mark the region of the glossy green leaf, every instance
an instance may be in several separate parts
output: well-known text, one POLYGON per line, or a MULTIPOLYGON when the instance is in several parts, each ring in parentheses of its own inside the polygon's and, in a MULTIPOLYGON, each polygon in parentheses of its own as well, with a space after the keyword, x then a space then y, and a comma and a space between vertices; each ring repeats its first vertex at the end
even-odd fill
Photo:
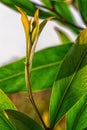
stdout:
POLYGON ((36 122, 32 119, 26 115, 20 112, 12 110, 7 110, 5 111, 8 117, 8 121, 9 119, 10 121, 17 129, 18 130, 43 130, 43 128, 36 122))
POLYGON ((6 109, 11 109, 15 110, 16 108, 7 96, 0 88, 0 111, 6 109))
POLYGON ((78 2, 79 9, 83 19, 87 26, 87 0, 77 0, 78 2))
POLYGON ((82 100, 79 100, 76 104, 67 114, 66 123, 67 121, 67 130, 86 130, 87 128, 87 94, 80 99, 82 100))
MULTIPOLYGON (((83 39, 82 42, 84 43, 78 43, 78 42, 74 44, 73 45, 65 57, 61 65, 55 82, 53 88, 51 97, 50 106, 50 124, 52 128, 64 115, 83 95, 87 92, 87 45, 86 43, 87 39, 85 39, 85 43, 83 39)), ((81 33, 81 34, 78 40, 82 37, 85 31, 87 32, 87 29, 81 33)))
MULTIPOLYGON (((71 44, 66 44, 68 45, 57 46, 48 48, 35 53, 35 55, 33 61, 33 66, 31 76, 32 87, 33 91, 38 91, 50 88, 52 85, 55 79, 59 66, 59 65, 63 59, 66 53, 67 53, 71 46, 71 44)), ((22 60, 17 61, 2 67, 0 67, 0 88, 6 93, 13 93, 22 91, 26 91, 25 78, 25 70, 24 59, 20 59, 22 60)))
POLYGON ((66 44, 71 42, 71 41, 68 35, 64 33, 64 32, 57 28, 55 28, 56 31, 60 39, 62 44, 66 44))

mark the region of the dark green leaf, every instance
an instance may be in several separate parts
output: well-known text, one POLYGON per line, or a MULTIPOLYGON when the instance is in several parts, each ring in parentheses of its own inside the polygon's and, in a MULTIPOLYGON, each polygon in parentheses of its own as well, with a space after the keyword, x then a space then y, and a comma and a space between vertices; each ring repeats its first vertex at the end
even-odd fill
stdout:
POLYGON ((58 2, 55 2, 54 6, 56 10, 62 17, 63 18, 64 18, 70 22, 74 23, 74 20, 71 12, 69 8, 69 5, 63 2, 62 3, 60 2, 56 3, 58 2))
POLYGON ((7 119, 3 113, 3 112, 0 111, 0 130, 18 130, 14 127, 16 126, 13 126, 9 120, 7 119))
POLYGON ((81 34, 78 40, 79 40, 84 33, 84 36, 86 38, 85 41, 84 40, 80 40, 83 41, 79 44, 78 42, 71 47, 71 48, 64 59, 61 65, 55 82, 53 87, 51 99, 50 106, 50 124, 52 128, 72 106, 87 92, 87 44, 84 43, 87 41, 87 38, 85 36, 84 32, 86 33, 87 29, 86 28, 81 34))
POLYGON ((51 1, 59 3, 63 3, 67 0, 51 0, 51 1))
POLYGON ((78 2, 79 8, 83 19, 87 26, 87 0, 77 0, 78 2))
POLYGON ((27 0, 1 0, 2 3, 10 7, 11 8, 16 9, 15 6, 18 6, 23 9, 26 10, 29 15, 30 15, 34 14, 35 10, 36 10, 36 8, 32 3, 27 0))
POLYGON ((16 108, 7 96, 0 88, 0 111, 6 109, 14 109, 15 111, 16 108))
POLYGON ((39 17, 45 19, 49 17, 52 17, 52 16, 55 17, 55 20, 57 20, 59 22, 69 27, 71 30, 73 30, 74 32, 78 34, 80 29, 78 27, 72 25, 72 23, 75 24, 75 22, 74 23, 73 16, 72 16, 72 13, 70 12, 70 10, 67 4, 65 2, 60 2, 58 1, 57 3, 56 1, 50 1, 48 2, 48 1, 43 2, 46 4, 46 3, 49 3, 49 4, 47 4, 47 7, 43 7, 43 5, 39 5, 39 4, 37 4, 37 2, 32 2, 28 0, 3 0, 0 2, 17 11, 15 7, 15 5, 18 6, 21 8, 27 13, 27 15, 29 15, 29 16, 34 16, 35 11, 38 7, 40 11, 39 11, 40 13, 39 13, 39 17), (57 13, 60 13, 60 15, 63 16, 61 18, 59 16, 57 13), (52 8, 55 8, 57 13, 55 13, 55 11, 52 8), (67 22, 64 22, 65 18, 66 18, 67 22), (52 7, 49 8, 48 6, 51 6, 52 5, 52 7), (68 23, 69 20, 71 22, 71 24, 70 23, 68 23), (52 4, 52 3, 55 3, 55 4, 52 4), (46 10, 43 10, 43 8, 46 10), (53 5, 55 5, 54 7, 53 5), (50 5, 51 4, 51 5, 50 5))
MULTIPOLYGON (((1 4, 2 3, 11 8, 17 11, 18 11, 15 6, 17 6, 21 8, 30 16, 34 16, 34 14, 37 8, 36 5, 28 0, 1 0, 1 4)), ((48 18, 48 17, 52 16, 52 14, 48 12, 43 11, 39 9, 40 11, 40 18, 48 18)))
MULTIPOLYGON (((33 61, 33 66, 31 78, 32 86, 33 91, 37 91, 45 89, 52 87, 52 85, 55 79, 59 66, 59 65, 63 59, 66 53, 67 53, 71 46, 71 44, 66 44, 68 45, 57 46, 48 48, 43 50, 36 53, 35 54, 33 61)), ((27 90, 26 89, 25 81, 25 77, 24 73, 25 73, 24 59, 22 59, 18 61, 2 67, 0 67, 0 87, 4 92, 9 93, 13 93, 23 91, 27 90)))
POLYGON ((82 100, 78 100, 80 101, 75 104, 77 105, 73 105, 75 106, 67 113, 67 120, 66 118, 67 124, 67 130, 87 130, 87 94, 80 99, 82 100))
POLYGON ((48 21, 47 19, 45 20, 40 23, 39 30, 39 34, 41 34, 41 33, 48 21))
POLYGON ((54 0, 54 7, 56 11, 55 11, 57 16, 56 17, 57 20, 61 22, 59 23, 63 23, 62 24, 67 26, 68 27, 73 31, 78 34, 79 32, 80 34, 80 29, 79 28, 74 26, 75 24, 75 20, 69 7, 69 4, 68 4, 64 2, 55 2, 54 0), (57 19, 59 16, 59 20, 57 19))
POLYGON ((20 112, 12 110, 7 110, 5 111, 8 117, 8 121, 9 119, 13 125, 18 129, 16 130, 43 130, 41 126, 36 122, 35 121, 24 114, 20 112))

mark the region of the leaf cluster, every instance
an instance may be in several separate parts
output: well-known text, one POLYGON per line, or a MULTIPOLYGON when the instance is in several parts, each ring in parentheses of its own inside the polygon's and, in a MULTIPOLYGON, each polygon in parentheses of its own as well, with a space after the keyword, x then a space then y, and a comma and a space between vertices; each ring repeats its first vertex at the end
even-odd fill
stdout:
MULTIPOLYGON (((87 130, 87 29, 83 30, 82 26, 77 25, 71 10, 70 9, 71 6, 76 10, 80 12, 81 17, 85 25, 87 24, 87 0, 71 0, 68 4, 68 0, 40 0, 41 4, 27 0, 1 0, 1 3, 7 6, 16 11, 18 11, 16 7, 18 7, 25 11, 26 14, 30 16, 34 16, 36 9, 39 8, 40 18, 45 19, 40 26, 40 30, 41 32, 46 23, 48 17, 54 17, 53 21, 55 21, 59 24, 68 28, 77 34, 77 39, 72 43, 69 37, 61 30, 56 27, 55 29, 59 36, 62 44, 58 46, 55 46, 41 50, 35 53, 32 62, 31 77, 30 77, 32 89, 33 92, 44 91, 42 90, 52 89, 49 108, 50 126, 44 129, 47 130, 53 130, 56 125, 66 114, 66 130, 87 130)), ((14 105, 7 96, 6 94, 20 92, 25 92, 27 91, 25 83, 25 73, 24 64, 25 56, 24 58, 4 66, 0 67, 0 129, 3 130, 25 130, 23 129, 30 130, 43 130, 44 128, 35 121, 26 115, 18 111, 14 105)), ((35 20, 36 23, 33 23, 33 30, 32 32, 33 36, 32 41, 34 41, 36 37, 34 30, 37 24, 37 17, 35 20)), ((26 26, 25 29, 26 31, 26 26)))

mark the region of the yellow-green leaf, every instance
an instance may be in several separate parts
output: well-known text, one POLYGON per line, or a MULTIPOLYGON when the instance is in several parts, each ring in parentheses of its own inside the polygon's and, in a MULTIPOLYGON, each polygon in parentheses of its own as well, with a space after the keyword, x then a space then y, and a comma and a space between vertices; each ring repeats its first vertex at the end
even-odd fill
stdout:
POLYGON ((34 20, 35 26, 32 33, 32 44, 33 44, 35 40, 38 36, 39 28, 39 17, 38 19, 39 15, 39 10, 37 9, 36 13, 35 11, 34 20))
POLYGON ((29 23, 28 18, 26 14, 21 8, 16 6, 16 7, 21 14, 21 19, 24 27, 26 39, 26 43, 28 43, 29 33, 30 28, 29 25, 30 27, 29 23))
POLYGON ((6 109, 11 109, 16 110, 16 107, 14 105, 4 92, 0 89, 0 111, 6 109))
POLYGON ((85 29, 81 32, 76 40, 76 43, 83 44, 87 44, 87 28, 85 29))

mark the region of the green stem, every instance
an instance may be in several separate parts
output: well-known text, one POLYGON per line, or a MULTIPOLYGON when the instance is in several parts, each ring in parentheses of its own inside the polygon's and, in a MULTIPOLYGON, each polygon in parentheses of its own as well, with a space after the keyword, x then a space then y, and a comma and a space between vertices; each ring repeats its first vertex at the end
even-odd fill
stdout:
POLYGON ((47 128, 39 112, 34 100, 32 93, 31 85, 30 80, 30 76, 29 63, 26 63, 26 82, 28 90, 29 98, 29 99, 31 102, 34 108, 40 119, 45 129, 46 130, 47 130, 47 128))
POLYGON ((33 59, 32 55, 34 54, 31 54, 35 52, 33 51, 32 53, 32 49, 31 44, 28 43, 26 46, 26 58, 25 69, 26 83, 26 84, 28 91, 29 100, 31 101, 32 105, 34 108, 36 112, 39 117, 39 118, 42 123, 45 130, 49 130, 48 129, 44 122, 38 109, 36 105, 32 94, 32 90, 30 78, 31 71, 32 65, 32 57, 33 59))

